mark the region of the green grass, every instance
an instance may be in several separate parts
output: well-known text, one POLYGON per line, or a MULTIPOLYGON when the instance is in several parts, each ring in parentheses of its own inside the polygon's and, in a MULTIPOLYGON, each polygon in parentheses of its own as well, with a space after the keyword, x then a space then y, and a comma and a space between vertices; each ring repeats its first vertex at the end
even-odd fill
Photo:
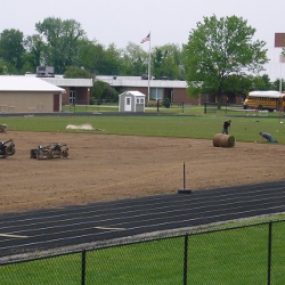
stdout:
MULTIPOLYGON (((234 115, 240 115, 266 117, 276 117, 283 116, 285 113, 262 111, 256 111, 251 109, 245 110, 240 106, 223 106, 218 110, 217 105, 207 105, 206 110, 204 105, 181 105, 175 104, 168 108, 160 106, 158 110, 156 106, 145 107, 145 113, 165 114, 196 115, 202 115, 206 113, 209 114, 234 115)), ((61 111, 68 113, 103 113, 107 112, 110 113, 119 111, 118 104, 114 103, 109 103, 111 104, 101 105, 64 105, 61 111)))
MULTIPOLYGON (((155 116, 106 116, 102 115, 94 116, 83 116, 29 117, 4 117, 0 118, 0 123, 6 123, 10 131, 31 131, 35 132, 39 131, 54 132, 66 132, 65 127, 69 124, 79 124, 90 123, 95 128, 105 130, 99 133, 122 135, 157 136, 166 137, 176 137, 206 139, 212 139, 215 133, 220 132, 222 128, 223 121, 230 118, 232 119, 232 126, 229 132, 236 137, 237 141, 259 142, 263 142, 259 135, 259 131, 263 131, 271 133, 281 144, 285 144, 285 119, 276 117, 271 118, 263 117, 232 117, 219 114, 209 114, 197 116, 175 116, 171 115, 155 116)), ((91 131, 94 133, 98 133, 98 131, 91 131)))
MULTIPOLYGON (((229 284, 233 285, 246 284, 266 284, 267 280, 268 245, 268 225, 262 225, 251 227, 189 236, 188 261, 188 284, 211 284, 216 285, 229 284)), ((87 252, 86 265, 86 284, 115 285, 121 285, 135 284, 164 285, 183 284, 183 275, 184 237, 179 237, 162 240, 87 252)), ((0 285, 36 284, 81 285, 81 266, 80 253, 64 256, 0 267, 0 285)), ((285 264, 285 246, 284 242, 285 222, 273 224, 272 263, 272 284, 285 284, 284 268, 285 264)))
POLYGON ((80 285, 81 279, 80 275, 81 273, 81 254, 72 254, 74 255, 69 255, 28 262, 27 262, 5 266, 0 266, 0 285, 41 285, 45 284, 74 285, 80 285))
MULTIPOLYGON (((67 132, 65 128, 67 124, 78 124, 91 123, 94 128, 103 129, 105 134, 152 136, 211 139, 215 133, 221 131, 223 120, 232 118, 232 125, 231 132, 238 141, 261 142, 258 132, 263 131, 270 132, 280 143, 285 144, 285 122, 283 125, 283 118, 276 116, 269 117, 263 114, 250 114, 240 117, 233 112, 221 112, 204 115, 186 116, 181 115, 147 116, 101 116, 35 117, 1 117, 0 123, 6 123, 11 131, 26 131, 67 132)), ((267 276, 267 226, 226 231, 189 237, 189 269, 188 274, 189 284, 265 284, 267 276)), ((152 242, 88 252, 87 257, 87 284, 182 284, 183 272, 183 237, 152 242)), ((80 284, 81 266, 80 253, 59 257, 11 265, 0 266, 0 285, 37 284, 52 284, 67 285, 80 284)), ((284 268, 285 264, 285 246, 284 242, 285 224, 274 224, 272 284, 285 284, 284 268)))

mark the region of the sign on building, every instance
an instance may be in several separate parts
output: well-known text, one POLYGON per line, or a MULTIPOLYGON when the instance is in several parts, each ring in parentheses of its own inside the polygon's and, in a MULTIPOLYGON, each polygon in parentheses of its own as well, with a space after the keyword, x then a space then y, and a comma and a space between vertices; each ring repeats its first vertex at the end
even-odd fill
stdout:
POLYGON ((275 47, 277 47, 284 48, 285 46, 285 33, 275 33, 275 47))

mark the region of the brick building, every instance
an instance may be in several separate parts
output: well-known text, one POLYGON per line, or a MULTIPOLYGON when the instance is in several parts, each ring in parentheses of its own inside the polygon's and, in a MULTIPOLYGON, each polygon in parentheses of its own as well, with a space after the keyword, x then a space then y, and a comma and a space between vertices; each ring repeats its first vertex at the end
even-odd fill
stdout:
POLYGON ((62 98, 62 104, 65 105, 69 104, 88 105, 90 104, 90 98, 91 94, 90 90, 93 85, 93 79, 91 78, 65 78, 61 75, 54 75, 54 77, 42 77, 43 80, 61 88, 64 88, 66 92, 65 93, 62 98))
POLYGON ((130 90, 137 90, 141 92, 146 95, 146 101, 155 100, 153 101, 162 100, 168 98, 172 104, 191 104, 196 105, 201 103, 201 97, 196 98, 190 97, 187 91, 187 82, 178 80, 156 80, 152 79, 149 83, 150 90, 149 99, 148 96, 148 80, 143 77, 137 76, 96 76, 95 80, 99 80, 107 83, 114 88, 120 93, 130 90))

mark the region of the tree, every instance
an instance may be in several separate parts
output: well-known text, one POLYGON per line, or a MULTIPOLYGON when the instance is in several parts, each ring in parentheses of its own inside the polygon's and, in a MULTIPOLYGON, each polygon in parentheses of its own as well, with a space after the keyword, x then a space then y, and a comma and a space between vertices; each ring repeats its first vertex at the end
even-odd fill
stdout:
POLYGON ((97 103, 98 105, 105 101, 108 102, 118 102, 118 92, 107 83, 99 80, 96 80, 94 83, 91 91, 93 103, 97 103))
POLYGON ((62 20, 58 18, 47 18, 42 22, 36 23, 36 29, 46 47, 43 49, 44 53, 45 64, 54 66, 56 72, 61 73, 65 71, 66 66, 76 65, 78 61, 79 45, 80 40, 85 39, 85 33, 80 24, 74 20, 62 20))
POLYGON ((76 66, 68 66, 65 71, 64 76, 64 78, 90 78, 91 76, 91 74, 82 67, 81 68, 76 66))
POLYGON ((127 75, 130 75, 139 76, 147 72, 147 68, 148 54, 138 45, 133 43, 129 43, 126 48, 122 53, 122 62, 123 60, 122 67, 122 72, 127 75))
POLYGON ((6 62, 8 70, 12 73, 17 72, 15 73, 20 73, 22 67, 24 52, 25 54, 24 43, 24 37, 22 32, 18 30, 12 29, 9 30, 7 29, 0 34, 0 58, 6 62))
POLYGON ((114 44, 109 45, 107 48, 100 44, 95 41, 90 41, 85 39, 80 41, 79 48, 79 65, 82 66, 92 74, 102 74, 117 75, 122 73, 123 59, 122 61, 121 51, 116 48, 114 44))
POLYGON ((152 57, 153 65, 153 74, 157 79, 161 78, 174 79, 184 79, 182 59, 182 52, 179 47, 173 44, 170 44, 159 47, 155 47, 152 57))
POLYGON ((255 33, 255 29, 248 25, 246 20, 235 16, 217 19, 215 15, 210 17, 204 17, 204 21, 197 23, 197 28, 190 32, 188 43, 186 47, 187 61, 186 71, 190 94, 196 94, 200 92, 208 93, 214 95, 219 104, 225 89, 225 83, 228 78, 233 75, 240 75, 247 72, 256 73, 262 70, 262 65, 268 61, 266 55, 265 42, 253 39, 255 33))
POLYGON ((280 91, 280 88, 283 93, 285 89, 285 80, 283 79, 279 80, 281 79, 279 79, 275 80, 272 84, 272 88, 273 90, 277 90, 280 91))
POLYGON ((265 74, 261 76, 257 76, 253 77, 253 76, 250 77, 251 81, 251 85, 250 90, 271 90, 273 87, 272 83, 270 81, 269 75, 265 74))
POLYGON ((41 65, 43 65, 46 63, 45 60, 45 55, 48 54, 47 48, 48 48, 46 44, 43 41, 40 35, 31 35, 33 36, 28 36, 25 41, 26 54, 25 59, 25 63, 30 66, 32 70, 29 70, 35 72, 36 68, 41 65))
POLYGON ((103 74, 116 75, 121 74, 122 66, 122 55, 120 50, 118 50, 114 44, 110 44, 104 51, 103 56, 104 63, 101 68, 101 74, 103 74))
POLYGON ((101 68, 103 64, 104 53, 104 49, 103 46, 94 41, 90 41, 86 39, 85 40, 81 40, 79 44, 79 65, 82 66, 91 73, 94 74, 100 74, 101 68))
POLYGON ((253 79, 249 76, 247 76, 243 74, 241 75, 237 74, 233 74, 233 75, 228 76, 224 83, 224 93, 227 97, 228 101, 228 103, 234 103, 235 101, 236 96, 242 96, 244 99, 249 90, 251 90, 252 82, 253 79))
POLYGON ((4 74, 8 74, 8 69, 7 64, 4 60, 0 59, 0 74, 3 75, 4 74))

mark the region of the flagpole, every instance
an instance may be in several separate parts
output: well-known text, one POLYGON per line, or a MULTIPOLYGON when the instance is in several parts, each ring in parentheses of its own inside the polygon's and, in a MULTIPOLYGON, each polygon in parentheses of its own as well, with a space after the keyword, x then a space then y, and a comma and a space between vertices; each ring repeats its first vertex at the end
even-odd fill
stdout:
POLYGON ((147 94, 147 103, 149 103, 150 99, 150 93, 151 89, 150 91, 151 75, 151 31, 146 37, 141 40, 141 44, 142 44, 148 41, 149 42, 148 59, 148 63, 147 61, 148 69, 147 71, 148 75, 148 79, 147 77, 148 81, 147 94))
POLYGON ((283 86, 282 82, 283 84, 282 80, 283 82, 282 77, 282 68, 283 58, 282 51, 279 57, 280 70, 280 74, 279 87, 279 92, 282 93, 282 84, 283 86))
POLYGON ((151 33, 149 33, 150 37, 149 40, 149 44, 148 59, 148 98, 147 96, 148 100, 148 104, 149 104, 150 98, 150 90, 151 74, 151 33))

